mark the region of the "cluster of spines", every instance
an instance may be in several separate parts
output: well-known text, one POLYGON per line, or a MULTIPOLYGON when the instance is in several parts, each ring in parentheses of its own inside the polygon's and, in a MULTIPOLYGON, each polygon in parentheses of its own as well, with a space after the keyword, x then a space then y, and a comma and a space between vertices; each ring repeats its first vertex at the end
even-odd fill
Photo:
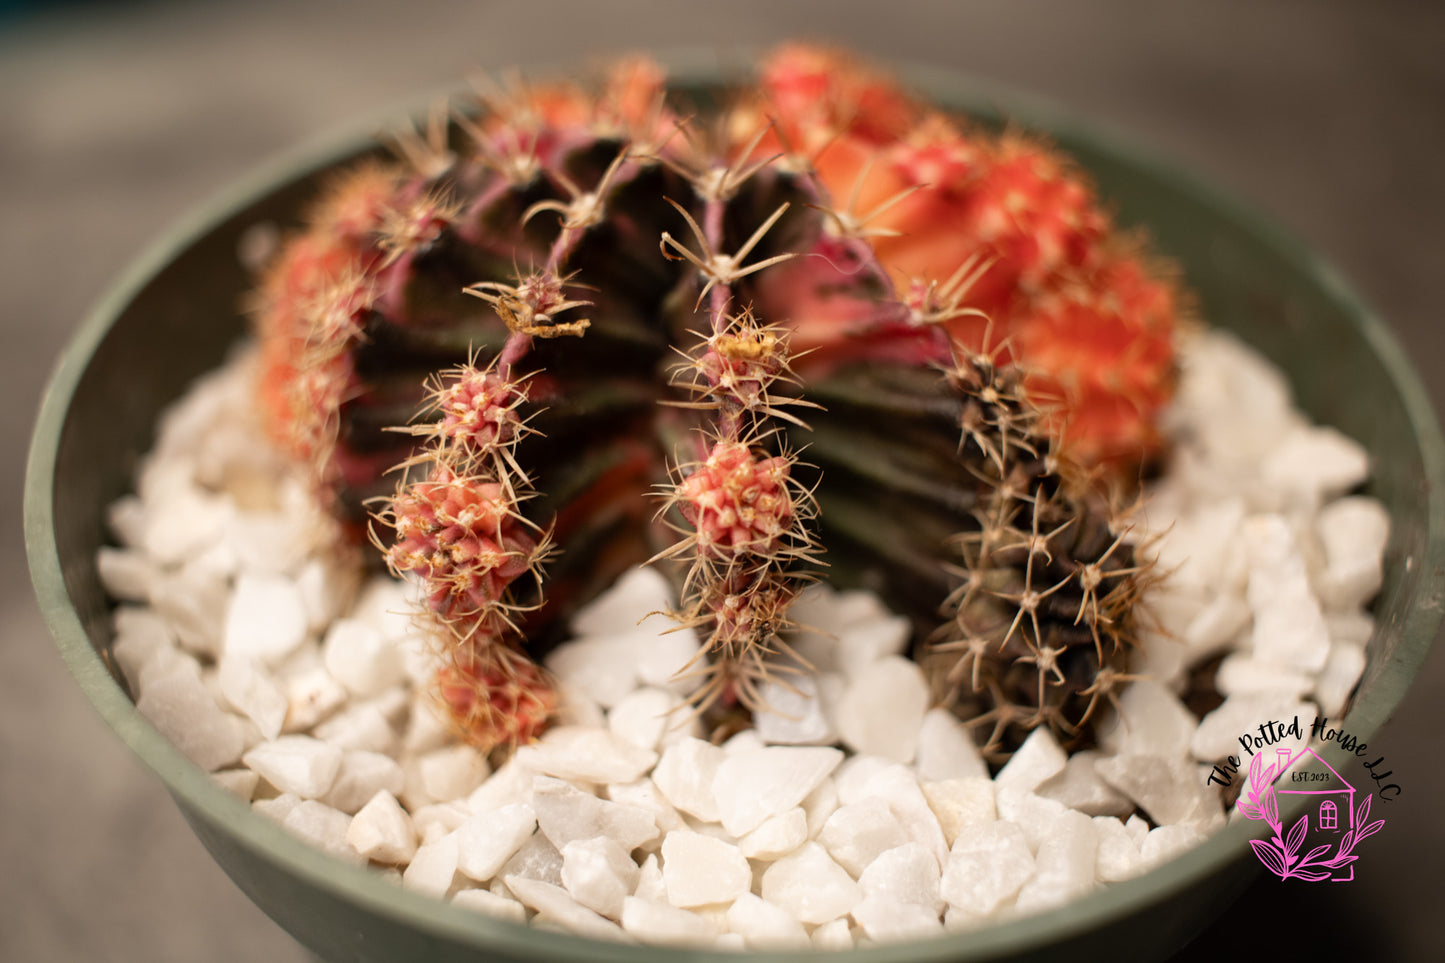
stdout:
POLYGON ((547 678, 526 653, 518 618, 529 605, 519 602, 513 584, 526 576, 540 587, 542 566, 551 549, 549 534, 524 516, 521 505, 531 494, 531 480, 515 459, 515 446, 530 431, 520 412, 527 400, 525 382, 470 364, 437 376, 432 386, 430 420, 411 429, 425 440, 421 451, 401 469, 421 479, 404 478, 380 519, 393 531, 389 541, 377 541, 393 574, 414 576, 419 583, 427 634, 443 647, 436 688, 450 717, 468 741, 485 749, 528 741, 538 734, 557 704, 547 678))
POLYGON ((945 379, 959 401, 960 453, 976 474, 979 496, 974 511, 977 528, 953 537, 959 585, 944 605, 948 620, 929 645, 926 656, 940 698, 973 725, 985 727, 984 754, 993 761, 1005 760, 1031 730, 1048 727, 1067 749, 1090 744, 1094 725, 1128 680, 1127 663, 1139 629, 1136 602, 1149 577, 1148 565, 1138 564, 1125 516, 1106 503, 1081 468, 1059 453, 1045 412, 1025 392, 1025 374, 1018 366, 959 345, 945 379))
POLYGON ((684 443, 694 449, 691 457, 678 453, 659 518, 681 515, 681 539, 654 559, 678 559, 688 565, 675 618, 680 625, 698 629, 705 637, 693 701, 698 711, 739 705, 751 711, 765 704, 764 686, 777 675, 798 669, 782 636, 793 625, 786 616, 793 601, 813 576, 819 550, 811 524, 817 512, 812 492, 796 479, 797 455, 791 448, 783 426, 807 427, 790 409, 809 406, 797 393, 787 329, 758 323, 749 305, 738 306, 739 281, 797 257, 793 250, 755 258, 752 253, 788 210, 788 202, 779 203, 731 253, 725 249, 727 206, 739 188, 776 159, 753 160, 751 148, 736 159, 680 165, 702 204, 700 219, 674 203, 692 236, 684 241, 664 232, 660 248, 665 257, 687 262, 696 270, 696 313, 703 320, 698 345, 673 369, 672 384, 686 395, 676 406, 709 412, 709 421, 684 443))

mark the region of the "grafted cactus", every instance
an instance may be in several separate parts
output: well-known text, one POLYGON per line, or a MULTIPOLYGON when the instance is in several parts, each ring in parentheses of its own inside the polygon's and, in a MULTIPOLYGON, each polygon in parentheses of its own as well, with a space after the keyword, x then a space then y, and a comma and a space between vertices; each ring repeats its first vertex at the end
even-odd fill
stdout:
POLYGON ((466 737, 484 748, 531 739, 557 703, 536 661, 565 615, 631 565, 649 558, 675 572, 681 598, 674 618, 706 639, 694 698, 701 712, 757 709, 764 680, 798 666, 787 654, 788 608, 810 579, 876 586, 912 618, 940 699, 983 723, 988 751, 1002 758, 1031 725, 1050 725, 1072 745, 1087 745, 1096 707, 1123 677, 1140 572, 1101 486, 1131 475, 1156 451, 1155 413, 1169 392, 1176 291, 1119 237, 1082 177, 1048 148, 964 126, 836 53, 786 47, 764 64, 761 83, 706 116, 671 105, 660 70, 641 60, 618 65, 593 94, 571 85, 487 91, 475 108, 398 139, 398 161, 366 163, 338 179, 260 283, 256 326, 267 365, 260 391, 278 437, 315 465, 319 493, 352 528, 367 526, 369 498, 384 500, 371 533, 394 572, 418 578, 432 629, 448 655, 436 688, 466 737), (1010 336, 1003 350, 982 354, 990 330, 1010 336), (1078 460, 1109 468, 1090 474, 1063 467, 1078 460))

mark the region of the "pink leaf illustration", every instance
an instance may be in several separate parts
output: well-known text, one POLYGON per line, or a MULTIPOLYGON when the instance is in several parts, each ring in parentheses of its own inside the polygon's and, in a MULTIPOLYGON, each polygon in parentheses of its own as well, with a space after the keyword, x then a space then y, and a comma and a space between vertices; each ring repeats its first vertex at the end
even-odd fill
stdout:
POLYGON ((1249 840, 1250 844, 1260 861, 1272 872, 1283 879, 1288 869, 1281 855, 1276 849, 1271 841, 1261 840, 1249 840))
POLYGON ((1322 844, 1309 851, 1302 859, 1300 865, 1304 865, 1309 863, 1321 856, 1330 849, 1329 844, 1322 844))
POLYGON ((1308 825, 1308 815, 1302 815, 1289 832, 1285 840, 1285 849, 1288 856, 1293 857, 1298 850, 1304 839, 1308 825))
POLYGON ((1291 875, 1297 878, 1308 881, 1322 881, 1330 878, 1330 874, 1324 871, 1299 869, 1294 871, 1291 875))
POLYGON ((1272 785, 1264 790, 1261 801, 1262 810, 1266 820, 1271 827, 1275 828, 1277 833, 1280 824, 1279 817, 1278 804, 1274 788, 1272 785))
POLYGON ((1244 802, 1240 802, 1237 807, 1240 813, 1246 818, 1252 820, 1259 820, 1265 817, 1257 805, 1244 802))
POLYGON ((1371 796, 1366 794, 1356 809, 1354 824, 1357 828, 1364 825, 1370 812, 1371 796))
POLYGON ((1328 866, 1334 868, 1339 868, 1356 861, 1358 857, 1346 854, 1343 854, 1321 865, 1328 866))
POLYGON ((1263 756, 1256 753, 1251 762, 1249 772, 1249 782, 1252 791, 1251 796, 1257 796, 1257 794, 1264 784, 1262 779, 1263 763, 1263 756))
POLYGON ((1378 832, 1386 820, 1381 819, 1359 830, 1355 842, 1362 840, 1378 832))

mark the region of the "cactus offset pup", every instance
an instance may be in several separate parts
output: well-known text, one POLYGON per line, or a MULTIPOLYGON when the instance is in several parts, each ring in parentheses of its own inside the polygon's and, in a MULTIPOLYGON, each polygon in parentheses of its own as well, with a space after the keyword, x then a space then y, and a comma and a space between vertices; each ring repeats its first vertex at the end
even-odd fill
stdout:
POLYGON ((558 704, 537 660, 572 612, 628 567, 650 559, 677 576, 677 619, 707 640, 693 703, 712 718, 746 719, 767 679, 799 668, 787 645, 790 606, 811 579, 880 587, 916 625, 916 652, 941 702, 975 723, 988 756, 1003 760, 1035 726, 1049 726, 1067 747, 1082 747, 1124 679, 1144 579, 1123 519, 1113 508, 1160 446, 1156 417, 1171 390, 1177 290, 1135 239, 1122 238, 1081 174, 1053 148, 1012 132, 1001 136, 916 101, 887 79, 832 51, 787 46, 766 60, 757 83, 709 114, 671 101, 661 70, 641 59, 615 65, 594 91, 568 85, 485 90, 476 106, 397 139, 396 161, 367 161, 335 180, 259 282, 255 325, 264 361, 260 398, 277 440, 314 466, 318 495, 353 534, 369 533, 392 572, 418 580, 429 630, 446 655, 434 687, 464 738, 485 749, 531 740, 558 704))

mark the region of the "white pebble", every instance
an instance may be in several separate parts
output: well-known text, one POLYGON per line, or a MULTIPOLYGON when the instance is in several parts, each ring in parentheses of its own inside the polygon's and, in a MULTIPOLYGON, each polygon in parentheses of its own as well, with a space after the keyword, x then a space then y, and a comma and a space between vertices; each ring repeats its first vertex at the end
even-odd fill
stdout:
POLYGON ((630 783, 608 785, 605 797, 612 801, 645 810, 653 815, 659 829, 664 834, 685 826, 684 818, 666 799, 650 779, 643 778, 630 783))
POLYGON ((925 713, 919 731, 916 765, 919 781, 938 781, 974 778, 989 778, 988 768, 970 734, 955 715, 946 709, 936 708, 925 713))
POLYGON ((861 798, 876 797, 886 802, 890 810, 900 823, 909 839, 924 846, 942 863, 949 849, 940 825, 920 787, 912 768, 892 763, 877 771, 868 780, 861 798))
POLYGON ((803 923, 815 925, 825 923, 849 913, 862 897, 862 889, 843 867, 834 861, 820 844, 809 841, 793 853, 771 864, 762 874, 761 895, 763 899, 786 910, 803 923))
POLYGON ((545 660, 545 667, 562 682, 582 692, 605 710, 620 704, 638 685, 637 666, 632 662, 633 648, 630 636, 617 637, 589 637, 563 643, 552 651, 545 660))
POLYGON ((285 819, 303 800, 294 793, 283 793, 272 798, 253 801, 252 806, 253 811, 278 824, 283 823, 285 819))
POLYGON ((142 602, 148 599, 159 574, 158 566, 145 553, 102 546, 97 553, 97 570, 103 586, 109 595, 120 601, 142 602))
POLYGON ((1168 756, 1183 754, 1187 751, 1198 721, 1171 690, 1154 679, 1138 679, 1126 686, 1119 697, 1118 712, 1113 722, 1106 726, 1100 737, 1102 743, 1112 754, 1144 753, 1168 756))
POLYGON ((1263 482, 1271 489, 1297 499, 1304 507, 1312 507, 1327 499, 1341 494, 1362 483, 1369 475, 1369 457, 1363 447, 1334 428, 1327 426, 1300 426, 1291 431, 1262 463, 1263 482))
POLYGON ((927 939, 944 934, 943 924, 939 913, 918 904, 900 902, 884 897, 868 896, 852 909, 851 915, 867 938, 877 942, 896 942, 927 939))
POLYGON ((1273 694, 1285 698, 1297 699, 1305 695, 1313 686, 1313 680, 1310 675, 1293 670, 1287 666, 1257 659, 1246 653, 1234 653, 1222 660, 1215 675, 1215 687, 1224 696, 1259 694, 1273 694))
POLYGON ((738 842, 739 849, 747 858, 767 861, 774 860, 793 851, 809 838, 807 815, 802 807, 796 807, 785 812, 770 817, 758 827, 741 838, 738 842))
POLYGON ((1203 827, 1223 822, 1222 808, 1217 794, 1198 777, 1198 768, 1190 761, 1182 757, 1169 758, 1149 755, 1131 755, 1099 760, 1094 766, 1100 776, 1135 802, 1158 825, 1188 824, 1203 827))
POLYGON ((629 896, 624 901, 621 920, 624 931, 645 943, 664 945, 712 942, 717 935, 717 928, 707 920, 696 914, 669 904, 629 896))
POLYGON ((489 774, 490 769, 484 756, 473 747, 466 745, 457 745, 431 751, 419 757, 418 768, 422 790, 434 801, 447 801, 459 799, 468 795, 480 786, 489 774))
POLYGON ((997 819, 993 780, 983 777, 969 778, 920 783, 920 788, 928 804, 938 821, 946 843, 950 847, 964 827, 997 819))
POLYGON ((187 481, 175 483, 167 482, 163 501, 151 497, 151 493, 143 490, 142 496, 146 503, 144 526, 140 534, 141 544, 147 555, 163 566, 172 567, 178 566, 221 540, 229 519, 234 509, 228 500, 204 491, 187 481))
POLYGON ((677 907, 694 907, 708 904, 730 902, 749 890, 752 882, 752 872, 746 859, 736 846, 702 834, 685 830, 677 830, 667 835, 662 844, 661 864, 669 902, 677 907))
POLYGON ((288 700, 288 709, 283 731, 295 733, 308 731, 348 702, 349 697, 346 689, 330 675, 323 663, 318 649, 314 646, 304 646, 279 669, 277 674, 283 680, 288 700))
POLYGON ((322 646, 323 660, 331 674, 355 696, 363 698, 375 695, 403 681, 406 675, 401 652, 394 642, 386 639, 374 627, 352 619, 341 619, 332 623, 325 635, 322 646))
POLYGON ((1034 729, 996 776, 995 783, 997 789, 1030 793, 1046 780, 1063 770, 1067 757, 1047 727, 1040 727, 1034 729))
POLYGON ((561 849, 563 863, 561 873, 564 887, 577 902, 601 915, 615 919, 621 916, 624 899, 631 894, 639 876, 639 868, 625 849, 611 839, 596 838, 587 840, 574 840, 561 849))
POLYGON ((861 802, 840 807, 827 820, 817 838, 833 858, 856 879, 879 854, 908 842, 908 836, 883 799, 872 797, 861 802))
POLYGON ((356 704, 332 716, 314 728, 314 736, 344 750, 360 750, 385 753, 392 753, 397 741, 396 732, 382 706, 369 702, 356 704))
POLYGON ((866 897, 925 907, 936 917, 942 912, 945 903, 939 894, 941 874, 939 862, 926 848, 916 843, 908 843, 883 852, 873 859, 858 878, 866 897))
POLYGON ((1035 855, 1035 873, 1019 892, 1016 902, 1018 912, 1034 912, 1060 905, 1088 891, 1095 885, 1098 839, 1098 832, 1091 818, 1083 813, 1069 810, 1053 821, 1044 833, 1035 855))
POLYGON ((716 822, 719 818, 719 811, 714 789, 717 773, 726 755, 722 749, 700 739, 686 738, 668 746, 663 752, 652 774, 652 779, 666 799, 679 810, 706 822, 716 822))
POLYGON ((141 667, 154 655, 162 651, 174 651, 176 643, 174 636, 165 621, 150 609, 131 606, 121 606, 115 610, 113 617, 115 636, 110 652, 133 689, 138 688, 141 667))
POLYGON ((251 801, 259 782, 259 775, 248 769, 232 769, 219 771, 212 773, 212 779, 229 792, 247 802, 251 801))
POLYGON ((106 515, 107 528, 124 547, 139 548, 145 525, 145 504, 139 497, 133 494, 128 494, 120 497, 107 508, 106 515))
POLYGON ((606 716, 608 729, 621 744, 648 751, 655 750, 662 741, 664 733, 680 721, 679 717, 687 714, 682 702, 675 694, 663 689, 648 687, 635 691, 618 702, 606 716))
POLYGON ((465 807, 455 802, 431 803, 409 808, 413 818, 413 823, 423 844, 452 833, 465 823, 470 814, 465 807))
POLYGON ((231 596, 226 579, 193 565, 179 571, 162 574, 154 582, 150 599, 153 610, 165 620, 181 646, 191 652, 213 658, 219 658, 223 645, 223 623, 215 616, 227 610, 231 596))
POLYGON ((793 747, 777 746, 726 756, 718 767, 712 788, 718 805, 718 816, 723 826, 736 837, 755 829, 768 818, 799 805, 837 766, 844 756, 842 752, 832 747, 793 747))
POLYGON ((815 927, 810 935, 811 944, 815 950, 851 950, 855 945, 851 931, 850 922, 846 916, 815 927))
POLYGON ((1332 642, 1329 657, 1315 684, 1314 693, 1322 713, 1328 715, 1341 713, 1363 672, 1366 662, 1365 652, 1361 646, 1348 642, 1332 642))
MULTIPOLYGON (((1055 800, 1072 809, 1091 816, 1107 815, 1126 816, 1135 809, 1129 799, 1108 784, 1097 772, 1095 764, 1100 757, 1098 751, 1086 750, 1070 756, 1063 770, 1039 785, 1035 793, 1042 798, 1055 800)), ((1182 757, 1184 749, 1178 749, 1175 754, 1182 757)))
POLYGON ((468 796, 467 805, 473 813, 492 811, 511 804, 530 804, 532 796, 535 774, 518 764, 515 757, 505 763, 468 796))
POLYGON ((551 728, 538 743, 521 748, 517 754, 520 763, 536 772, 576 782, 593 783, 623 783, 635 780, 650 770, 658 758, 656 752, 622 742, 605 729, 590 729, 574 726, 551 728))
POLYGON ((729 906, 726 915, 727 922, 732 931, 743 936, 748 949, 761 951, 811 948, 811 941, 803 925, 787 911, 768 902, 749 891, 743 894, 729 906))
POLYGON ((459 848, 458 871, 479 882, 489 882, 533 835, 537 825, 535 812, 529 804, 512 803, 491 811, 481 811, 470 817, 455 830, 459 848))
POLYGON ((1016 895, 1035 870, 1035 861, 1022 829, 1011 822, 996 821, 964 828, 953 845, 942 873, 940 894, 950 905, 972 913, 984 914, 992 912, 1016 895))
POLYGON ((1097 843, 1095 875, 1102 882, 1116 882, 1131 878, 1141 871, 1139 845, 1130 830, 1117 818, 1109 816, 1095 816, 1094 821, 1097 834, 1097 843))
POLYGON ((764 743, 779 745, 827 745, 837 741, 838 736, 825 711, 817 679, 811 675, 801 675, 767 682, 762 688, 760 698, 764 708, 754 714, 755 728, 764 743))
POLYGON ((1278 516, 1264 515, 1248 518, 1241 529, 1249 559, 1248 601, 1254 616, 1251 638, 1253 655, 1259 660, 1311 672, 1319 671, 1328 656, 1329 638, 1319 604, 1313 596, 1304 562, 1288 522, 1278 516))
POLYGON ((320 633, 349 607, 358 590, 358 572, 353 566, 333 564, 323 557, 313 557, 302 565, 295 579, 295 583, 307 615, 308 630, 320 633))
POLYGON ((633 895, 639 898, 655 902, 667 902, 666 887, 660 866, 658 854, 654 852, 648 854, 641 864, 638 877, 633 895))
POLYGON ((875 755, 900 763, 912 763, 917 749, 919 730, 930 701, 928 684, 918 663, 901 656, 890 656, 874 663, 851 679, 836 707, 834 721, 843 744, 859 754, 875 755))
POLYGON ((385 640, 400 640, 413 634, 414 610, 407 583, 382 575, 375 575, 361 586, 349 617, 375 629, 385 640))
POLYGON ((137 710, 169 741, 195 764, 209 772, 238 761, 245 749, 245 735, 239 719, 221 710, 195 671, 182 665, 177 671, 161 676, 148 678, 137 701, 137 710))
POLYGON ((348 844, 347 835, 352 818, 348 815, 314 800, 302 800, 285 816, 282 824, 284 828, 303 839, 309 844, 333 856, 356 865, 361 865, 366 861, 348 844))
POLYGON ((1313 719, 1316 711, 1311 703, 1269 693, 1229 696, 1222 704, 1202 718, 1198 729, 1191 740, 1190 749, 1195 759, 1216 762, 1230 755, 1240 756, 1242 746, 1239 741, 1242 735, 1255 732, 1260 725, 1272 721, 1280 721, 1286 724, 1296 716, 1303 720, 1313 719))
POLYGON ((228 655, 220 660, 218 679, 221 691, 230 705, 253 721, 266 739, 274 739, 280 734, 288 708, 288 700, 281 688, 264 669, 248 658, 228 655))
POLYGON ((327 804, 345 813, 355 813, 382 791, 395 796, 403 791, 404 777, 401 765, 387 754, 363 750, 344 751, 340 768, 333 783, 322 799, 327 804))
POLYGON ((1367 604, 1378 591, 1383 579, 1382 559, 1390 528, 1389 516, 1383 505, 1373 498, 1357 496, 1338 499, 1325 506, 1317 517, 1317 530, 1324 547, 1327 563, 1320 595, 1325 605, 1331 609, 1347 611, 1367 604))
POLYGON ((1229 582, 1228 572, 1238 564, 1238 555, 1241 551, 1237 532, 1245 513, 1244 501, 1236 496, 1196 505, 1175 519, 1166 536, 1155 543, 1156 564, 1160 571, 1168 572, 1170 586, 1197 588, 1215 593, 1229 582))
POLYGON ((526 923, 526 909, 520 902, 480 889, 465 889, 456 893, 451 901, 454 905, 495 918, 519 924, 526 923))
POLYGON ((1042 840, 1046 827, 1068 808, 1056 800, 1045 798, 1033 793, 1027 793, 1006 789, 995 789, 995 804, 999 820, 1013 823, 1023 831, 1030 851, 1036 852, 1042 840))
POLYGON ((649 613, 667 610, 674 603, 674 593, 665 576, 652 567, 639 567, 629 571, 604 593, 578 611, 571 621, 573 631, 579 636, 613 635, 637 632, 640 623, 649 613))
POLYGON ((651 841, 659 835, 655 817, 644 809, 603 800, 582 791, 563 781, 539 775, 535 780, 532 802, 541 831, 559 850, 573 840, 604 836, 614 839, 630 851, 651 841))
POLYGON ((281 577, 243 574, 237 580, 225 620, 224 644, 227 655, 249 658, 270 665, 278 664, 306 639, 308 622, 303 601, 293 582, 281 577))
POLYGON ((506 876, 504 882, 520 901, 537 911, 539 915, 560 924, 567 931, 588 937, 612 940, 619 939, 622 934, 617 925, 578 903, 559 886, 520 876, 506 876))
POLYGON ((510 886, 506 881, 515 878, 530 879, 560 887, 562 883, 561 870, 563 861, 560 852, 543 833, 539 832, 531 836, 503 866, 494 882, 510 886))
POLYGON ((311 737, 298 735, 286 735, 259 745, 245 754, 243 761, 279 790, 292 793, 307 799, 319 799, 330 789, 340 769, 343 757, 342 750, 311 737))
POLYGON ((1159 826, 1151 831, 1139 847, 1141 865, 1145 868, 1152 868, 1196 846, 1204 840, 1204 835, 1196 829, 1187 825, 1159 826))
POLYGON ((416 851, 418 844, 417 836, 410 817, 390 792, 384 790, 377 793, 354 815, 347 828, 346 841, 359 854, 367 859, 381 863, 397 865, 408 863, 416 851))

